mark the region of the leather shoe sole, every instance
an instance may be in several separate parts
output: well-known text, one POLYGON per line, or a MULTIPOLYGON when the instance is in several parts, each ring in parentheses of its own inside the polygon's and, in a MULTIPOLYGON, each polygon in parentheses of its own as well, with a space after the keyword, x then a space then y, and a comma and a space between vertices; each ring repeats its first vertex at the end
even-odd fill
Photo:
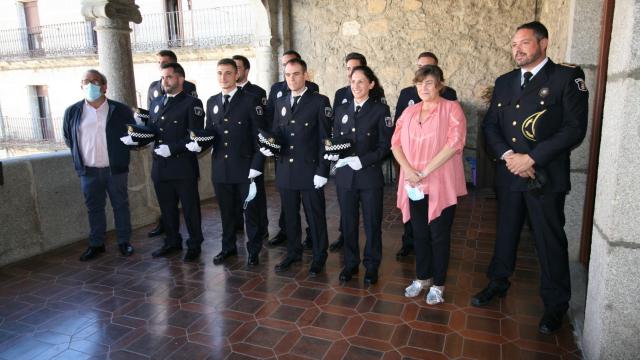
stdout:
POLYGON ((351 280, 353 275, 358 274, 359 270, 357 267, 353 268, 348 268, 344 267, 339 276, 339 281, 342 282, 347 282, 351 280))
POLYGON ((152 257, 156 258, 166 256, 176 252, 182 251, 182 247, 180 246, 171 247, 163 246, 163 247, 157 250, 152 253, 152 257))
POLYGON ((287 258, 275 266, 275 268, 274 268, 276 272, 283 272, 289 269, 294 263, 302 261, 300 260, 302 259, 291 258, 287 258))
POLYGON ((216 265, 219 265, 223 263, 226 258, 237 255, 237 250, 233 250, 235 251, 222 251, 216 255, 213 259, 213 263, 216 265))
POLYGON ((79 260, 82 261, 87 261, 92 259, 98 256, 99 253, 104 253, 105 251, 105 247, 103 246, 98 246, 96 247, 90 247, 80 256, 79 260))
POLYGON ((472 297, 471 301, 471 305, 477 307, 485 306, 490 303, 493 298, 497 296, 497 297, 501 298, 505 296, 510 286, 510 282, 506 281, 492 281, 481 291, 472 297))

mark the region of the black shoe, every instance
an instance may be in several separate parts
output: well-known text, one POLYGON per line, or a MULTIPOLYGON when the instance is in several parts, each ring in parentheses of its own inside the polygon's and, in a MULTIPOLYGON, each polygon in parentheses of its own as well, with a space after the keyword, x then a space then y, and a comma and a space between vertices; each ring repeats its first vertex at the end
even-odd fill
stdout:
POLYGON ((80 257, 79 260, 82 261, 87 261, 92 259, 98 256, 99 253, 105 253, 105 248, 103 244, 102 246, 98 246, 94 247, 91 246, 86 249, 80 257))
POLYGON ((149 236, 147 237, 155 237, 163 234, 164 232, 164 228, 162 220, 159 220, 155 228, 150 231, 147 235, 149 236))
POLYGON ((262 237, 262 240, 266 242, 270 241, 269 240, 269 233, 267 232, 265 232, 262 237))
POLYGON ((240 224, 242 225, 238 225, 235 230, 237 234, 238 233, 243 233, 244 231, 244 224, 240 224))
POLYGON ((344 267, 339 276, 339 281, 342 282, 347 282, 351 280, 353 275, 358 274, 360 268, 356 267, 351 268, 345 267, 344 267))
POLYGON ((251 266, 255 266, 259 265, 259 254, 250 254, 248 258, 247 264, 251 266))
POLYGON ((545 312, 541 319, 538 329, 540 333, 545 334, 551 334, 555 332, 561 328, 562 322, 565 312, 559 312, 549 311, 545 310, 545 312))
POLYGON ((367 285, 372 285, 377 283, 378 279, 378 273, 377 269, 367 269, 365 275, 364 280, 364 284, 367 285))
POLYGON ((494 280, 491 280, 487 286, 481 291, 472 297, 471 301, 471 305, 478 307, 486 305, 496 296, 500 297, 500 298, 505 296, 511 284, 508 280, 504 279, 498 279, 494 280))
POLYGON ((123 256, 127 257, 133 254, 134 250, 130 243, 124 243, 118 245, 120 252, 123 256))
POLYGON ((189 248, 186 253, 183 259, 183 261, 188 262, 190 262, 198 259, 201 253, 201 249, 199 248, 189 248))
POLYGON ((400 260, 405 257, 409 256, 411 252, 413 249, 413 247, 409 245, 403 245, 400 250, 396 253, 396 260, 400 260))
POLYGON ((278 232, 273 238, 268 241, 268 245, 275 246, 285 242, 287 240, 286 235, 286 234, 282 232, 278 232))
POLYGON ((317 263, 313 261, 309 269, 308 275, 313 278, 317 276, 322 272, 324 268, 324 264, 317 263))
POLYGON ((164 245, 159 249, 157 250, 152 253, 152 257, 156 258, 159 257, 163 257, 182 250, 182 246, 170 246, 164 245))
POLYGON ((307 238, 302 244, 303 249, 312 249, 312 242, 310 238, 307 238))
POLYGON ((289 269, 293 263, 294 264, 295 262, 299 262, 302 260, 299 258, 294 258, 286 257, 285 259, 275 266, 275 271, 278 272, 283 272, 289 269))
POLYGON ((224 250, 219 253, 213 258, 213 262, 215 265, 219 265, 223 263, 226 258, 237 255, 237 250, 226 251, 224 250))
POLYGON ((330 244, 329 249, 332 253, 333 252, 340 250, 343 246, 344 242, 344 239, 342 235, 340 235, 338 239, 330 244))

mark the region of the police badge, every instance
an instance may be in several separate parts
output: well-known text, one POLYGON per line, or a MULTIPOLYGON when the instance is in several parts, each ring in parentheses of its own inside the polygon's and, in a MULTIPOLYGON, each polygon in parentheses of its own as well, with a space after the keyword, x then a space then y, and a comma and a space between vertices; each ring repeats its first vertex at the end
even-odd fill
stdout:
POLYGON ((276 95, 277 98, 280 98, 282 95, 282 91, 278 91, 278 93, 276 95))
POLYGON ((342 124, 346 124, 348 121, 348 115, 345 114, 342 118, 341 120, 342 124))
POLYGON ((218 105, 215 105, 213 109, 213 113, 216 114, 219 112, 219 108, 218 105))

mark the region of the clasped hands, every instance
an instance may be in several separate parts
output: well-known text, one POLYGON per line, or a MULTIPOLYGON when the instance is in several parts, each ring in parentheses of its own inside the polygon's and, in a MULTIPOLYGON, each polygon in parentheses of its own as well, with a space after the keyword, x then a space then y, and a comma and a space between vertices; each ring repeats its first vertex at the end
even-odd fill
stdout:
POLYGON ((525 178, 530 178, 535 179, 535 170, 533 166, 535 162, 528 154, 524 154, 512 152, 506 154, 503 158, 509 171, 515 175, 525 178))
POLYGON ((410 186, 414 187, 418 185, 423 179, 427 177, 428 174, 425 172, 418 171, 411 167, 409 167, 404 169, 404 173, 405 181, 407 181, 408 182, 410 186))

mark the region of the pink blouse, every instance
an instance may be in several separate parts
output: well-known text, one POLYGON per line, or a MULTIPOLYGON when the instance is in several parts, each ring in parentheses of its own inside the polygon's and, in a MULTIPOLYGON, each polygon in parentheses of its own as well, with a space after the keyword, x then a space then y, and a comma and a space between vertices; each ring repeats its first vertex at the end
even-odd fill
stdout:
MULTIPOLYGON (((421 181, 418 185, 424 193, 429 195, 428 214, 429 222, 441 215, 442 210, 457 203, 457 197, 467 194, 466 183, 462 159, 462 152, 466 138, 466 119, 459 103, 441 98, 436 106, 427 116, 421 125, 419 121, 423 101, 406 108, 398 120, 391 142, 392 149, 401 148, 406 158, 412 167, 418 171, 424 170, 429 162, 447 145, 457 151, 451 158, 421 181)), ((401 168, 397 196, 397 206, 402 212, 404 223, 410 220, 409 200, 405 188, 405 174, 401 168)))

